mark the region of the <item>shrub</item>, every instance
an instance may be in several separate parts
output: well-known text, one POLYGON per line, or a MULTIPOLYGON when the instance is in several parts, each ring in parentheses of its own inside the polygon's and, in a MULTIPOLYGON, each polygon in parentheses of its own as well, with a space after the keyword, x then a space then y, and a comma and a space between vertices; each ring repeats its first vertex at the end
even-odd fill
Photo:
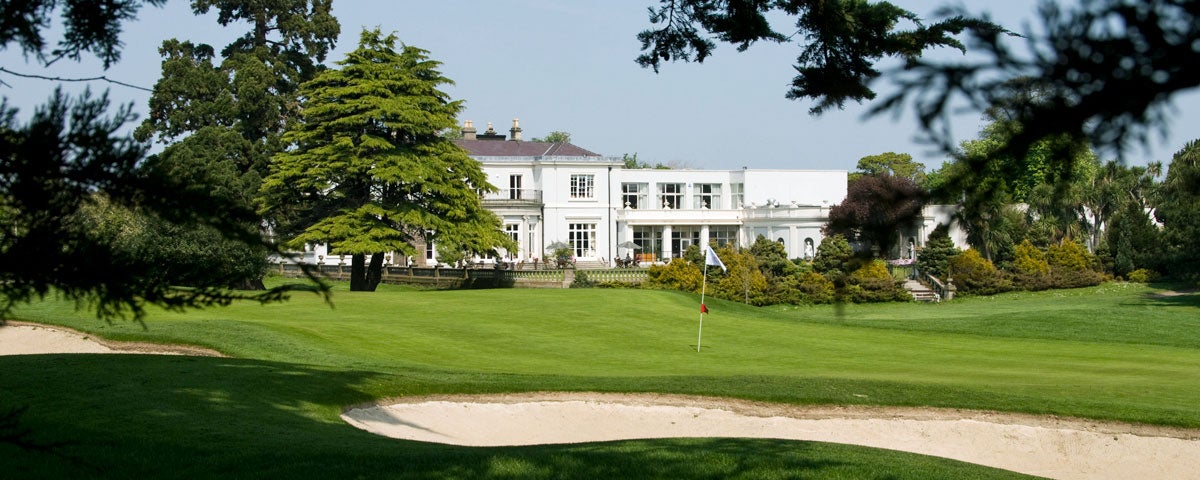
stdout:
POLYGON ((834 283, 824 276, 818 273, 812 272, 808 272, 797 276, 797 283, 796 287, 800 294, 800 299, 802 302, 818 304, 832 303, 835 299, 835 287, 834 283))
POLYGON ((1073 270, 1082 270, 1090 268, 1091 260, 1091 256, 1081 244, 1072 240, 1066 240, 1057 245, 1051 245, 1046 252, 1046 260, 1050 267, 1058 267, 1073 270))
POLYGON ((1157 275, 1154 271, 1142 268, 1144 269, 1139 269, 1129 272, 1126 279, 1131 282, 1142 283, 1147 283, 1155 279, 1157 275))
POLYGON ((1051 268, 1051 283, 1054 288, 1074 288, 1098 285, 1104 280, 1103 275, 1092 268, 1095 263, 1095 257, 1086 251, 1082 245, 1072 240, 1066 240, 1059 244, 1050 246, 1047 251, 1046 258, 1051 268))
POLYGON ((577 271, 575 274, 574 279, 568 288, 590 288, 595 286, 595 283, 591 281, 588 277, 587 273, 582 271, 577 271))
POLYGON ((847 301, 855 303, 883 302, 892 301, 908 301, 912 299, 910 294, 900 287, 900 282, 893 279, 887 270, 886 263, 880 260, 875 260, 856 270, 848 276, 844 297, 847 301))
POLYGON ((991 262, 983 258, 977 250, 969 249, 951 259, 948 276, 957 287, 959 293, 969 294, 988 295, 1011 290, 1011 284, 999 273, 991 262))
POLYGON ((721 298, 734 301, 745 302, 752 305, 763 305, 771 303, 780 303, 783 301, 773 301, 767 293, 772 286, 767 277, 762 273, 754 256, 747 252, 737 252, 730 244, 715 251, 727 268, 723 274, 719 268, 713 268, 709 270, 708 289, 709 294, 721 298))
POLYGON ((673 289, 688 292, 699 292, 702 285, 703 277, 699 268, 680 258, 676 258, 664 266, 655 265, 648 269, 646 285, 651 288, 673 289))
POLYGON ((1027 239, 1015 247, 1015 258, 1013 264, 1013 272, 1023 275, 1044 275, 1050 273, 1050 265, 1045 259, 1043 253, 1027 239))
POLYGON ((821 242, 817 249, 813 265, 814 270, 819 273, 824 273, 836 270, 844 272, 851 270, 848 266, 853 262, 854 254, 848 241, 845 237, 839 234, 835 234, 824 238, 821 242))

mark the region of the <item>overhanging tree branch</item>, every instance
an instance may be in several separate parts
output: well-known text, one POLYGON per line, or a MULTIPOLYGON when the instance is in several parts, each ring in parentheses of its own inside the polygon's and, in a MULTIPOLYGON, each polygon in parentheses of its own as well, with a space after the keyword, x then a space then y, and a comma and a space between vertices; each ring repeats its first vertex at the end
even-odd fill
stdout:
POLYGON ((107 76, 102 76, 79 78, 73 78, 55 77, 33 74, 26 74, 13 71, 6 68, 0 67, 0 72, 6 73, 18 77, 45 80, 63 82, 81 82, 102 81, 117 85, 144 91, 149 92, 154 91, 149 88, 144 87, 108 78, 107 76))

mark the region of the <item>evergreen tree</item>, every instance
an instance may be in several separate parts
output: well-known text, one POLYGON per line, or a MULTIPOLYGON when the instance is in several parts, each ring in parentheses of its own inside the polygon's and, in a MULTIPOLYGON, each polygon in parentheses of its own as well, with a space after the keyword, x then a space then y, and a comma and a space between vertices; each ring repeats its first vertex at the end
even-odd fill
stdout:
POLYGON ((827 274, 831 272, 848 273, 852 270, 854 254, 848 241, 845 237, 839 234, 824 237, 817 249, 813 265, 814 270, 818 273, 827 274))
POLYGON ((948 226, 940 223, 930 234, 927 242, 918 255, 918 267, 924 272, 938 278, 944 279, 951 259, 961 253, 950 238, 948 234, 948 226))
POLYGON ((407 45, 396 51, 397 37, 375 30, 362 32, 359 47, 338 63, 340 68, 323 72, 301 87, 302 117, 283 137, 291 147, 274 158, 270 175, 263 181, 262 200, 277 232, 289 239, 293 248, 308 243, 328 243, 332 251, 352 255, 351 290, 371 291, 378 285, 384 253, 392 250, 414 255, 413 241, 419 236, 472 253, 494 252, 495 247, 516 248, 501 230, 499 218, 483 208, 479 191, 495 191, 478 163, 452 142, 438 133, 454 125, 463 102, 450 100, 438 87, 452 83, 437 70, 439 63, 428 59, 427 52, 407 45))
POLYGON ((1167 175, 1158 193, 1155 213, 1158 220, 1162 223, 1163 259, 1168 274, 1179 278, 1190 279, 1194 281, 1200 280, 1200 140, 1193 140, 1175 154, 1168 168, 1167 175))

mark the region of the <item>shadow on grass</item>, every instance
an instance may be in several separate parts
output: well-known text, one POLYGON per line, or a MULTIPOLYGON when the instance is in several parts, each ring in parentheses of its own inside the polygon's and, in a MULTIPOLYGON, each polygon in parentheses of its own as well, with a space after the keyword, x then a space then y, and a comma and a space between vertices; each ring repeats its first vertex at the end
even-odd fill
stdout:
POLYGON ((1144 299, 1149 300, 1157 304, 1174 306, 1195 307, 1200 307, 1200 291, 1195 286, 1181 283, 1159 282, 1155 282, 1148 285, 1161 291, 1146 294, 1141 297, 1144 299))
MULTIPOLYGON (((371 389, 382 383, 404 386, 405 377, 364 371, 343 371, 273 362, 240 359, 127 355, 37 355, 0 357, 0 407, 28 405, 22 421, 40 441, 66 442, 58 456, 0 444, 0 471, 8 478, 542 478, 1010 478, 1013 474, 936 458, 850 446, 775 440, 713 439, 646 440, 570 445, 493 448, 468 448, 387 439, 358 430, 337 419, 341 406, 372 401, 371 389)), ((415 390, 429 389, 428 379, 415 379, 415 390)))

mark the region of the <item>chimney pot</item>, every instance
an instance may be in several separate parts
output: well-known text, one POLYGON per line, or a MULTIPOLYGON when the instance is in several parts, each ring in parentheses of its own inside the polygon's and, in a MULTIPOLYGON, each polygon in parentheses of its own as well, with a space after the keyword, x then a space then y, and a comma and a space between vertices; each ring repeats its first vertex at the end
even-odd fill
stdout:
POLYGON ((466 120, 462 129, 462 138, 465 140, 477 140, 477 131, 473 124, 473 120, 466 120))
POLYGON ((515 118, 513 120, 512 127, 510 130, 510 140, 515 141, 520 141, 522 129, 519 125, 519 119, 515 118))

